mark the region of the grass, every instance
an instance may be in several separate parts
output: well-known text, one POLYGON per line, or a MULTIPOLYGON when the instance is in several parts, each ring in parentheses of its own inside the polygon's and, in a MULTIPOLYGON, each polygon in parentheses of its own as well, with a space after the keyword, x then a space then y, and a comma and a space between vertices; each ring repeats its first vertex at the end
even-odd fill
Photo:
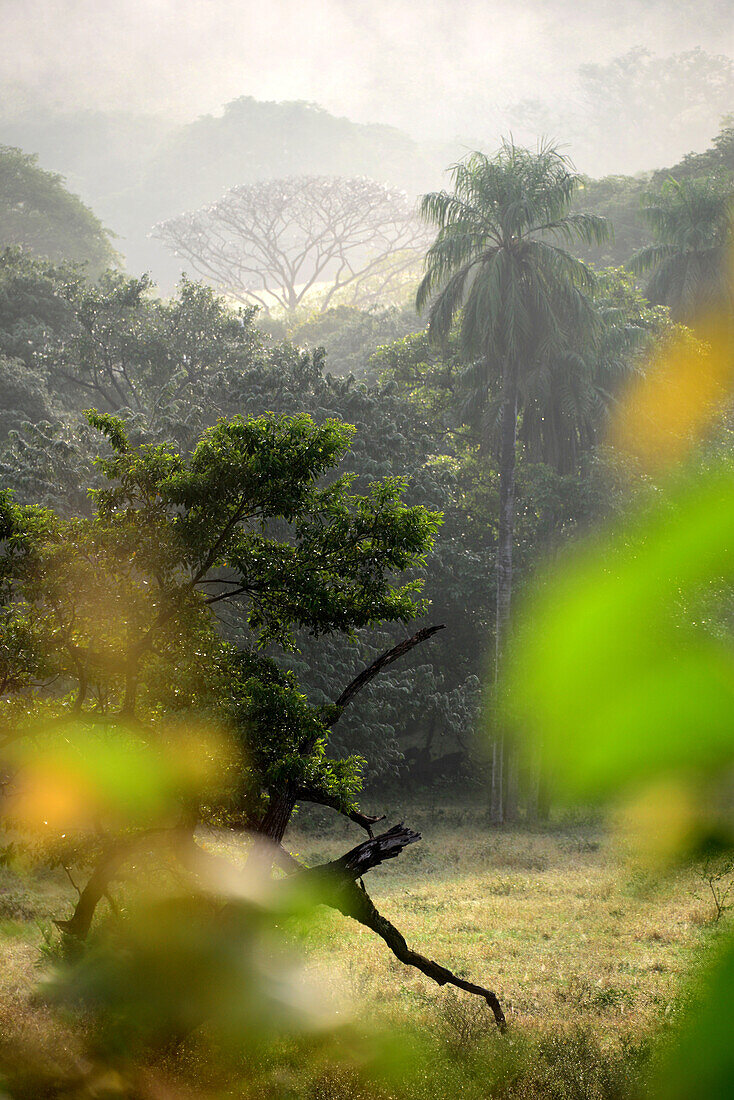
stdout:
MULTIPOLYGON (((622 862, 611 840, 597 825, 560 825, 552 829, 491 829, 483 805, 468 806, 457 801, 431 806, 422 801, 404 810, 407 823, 424 834, 422 842, 405 850, 400 858, 372 872, 366 885, 381 910, 401 929, 411 946, 498 992, 510 1020, 540 1030, 560 1019, 608 1033, 626 1029, 645 1030, 673 1012, 677 996, 712 914, 710 903, 697 897, 698 884, 693 873, 681 873, 657 883, 622 862)), ((336 985, 345 980, 356 1002, 371 1014, 443 997, 435 985, 394 960, 372 933, 335 913, 325 913, 323 926, 310 936, 314 964, 326 963, 336 985)), ((334 857, 360 839, 356 832, 320 812, 299 818, 290 838, 292 846, 310 862, 334 857)))
MULTIPOLYGON (((713 908, 693 870, 655 881, 621 859, 611 839, 598 824, 567 822, 548 828, 491 829, 483 804, 445 796, 416 800, 388 814, 388 823, 403 819, 423 834, 423 840, 368 876, 367 886, 382 912, 400 928, 411 946, 498 993, 511 1024, 514 1046, 497 1047, 488 1011, 481 1000, 437 986, 397 961, 372 933, 331 910, 319 910, 317 920, 290 929, 305 951, 309 968, 345 1015, 388 1033, 407 1026, 431 1038, 436 1077, 424 1071, 426 1096, 486 1095, 487 1064, 497 1067, 529 1044, 532 1051, 522 1066, 503 1070, 512 1087, 496 1084, 490 1095, 511 1097, 620 1096, 630 1087, 629 1070, 646 1038, 675 1016, 680 992, 693 963, 716 929, 713 908)), ((0 1000, 3 1018, 24 1019, 41 1034, 49 1019, 32 999, 53 916, 68 915, 75 895, 62 871, 47 871, 21 880, 4 869, 0 873, 0 1000)), ((346 1069, 336 1060, 312 1062, 281 1051, 261 1065, 263 1095, 324 1099, 384 1095, 373 1082, 366 1086, 350 1061, 346 1069)), ((300 812, 288 838, 291 848, 311 863, 333 858, 363 839, 359 830, 324 810, 300 812)), ((204 843, 241 859, 243 845, 235 834, 208 835, 204 843)), ((260 1096, 249 1077, 248 1091, 201 1093, 207 1096, 260 1096)), ((410 1096, 424 1095, 416 1085, 410 1096)))

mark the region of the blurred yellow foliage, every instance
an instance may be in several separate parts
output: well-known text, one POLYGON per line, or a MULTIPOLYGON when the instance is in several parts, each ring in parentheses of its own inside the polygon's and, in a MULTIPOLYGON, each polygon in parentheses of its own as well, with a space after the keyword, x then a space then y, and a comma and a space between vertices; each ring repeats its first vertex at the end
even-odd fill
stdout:
POLYGON ((721 310, 701 319, 692 330, 680 328, 657 349, 641 374, 633 380, 619 402, 610 426, 610 442, 618 451, 635 457, 647 472, 661 471, 681 460, 723 412, 734 393, 734 325, 731 317, 721 310))
POLYGON ((222 790, 238 754, 223 732, 211 726, 189 724, 179 727, 169 726, 143 737, 138 729, 118 723, 98 723, 82 721, 47 723, 6 748, 4 760, 15 776, 5 800, 5 814, 16 826, 46 836, 99 831, 100 824, 112 829, 173 824, 188 799, 199 800, 222 790))

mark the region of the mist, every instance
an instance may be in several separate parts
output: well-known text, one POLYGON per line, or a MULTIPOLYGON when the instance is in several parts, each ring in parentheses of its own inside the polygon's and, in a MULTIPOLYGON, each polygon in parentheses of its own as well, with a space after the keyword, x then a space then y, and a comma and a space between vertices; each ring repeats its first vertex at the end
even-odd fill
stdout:
POLYGON ((506 134, 528 147, 547 137, 557 142, 581 172, 593 177, 647 173, 673 165, 688 153, 705 151, 734 105, 734 0, 671 5, 660 0, 592 0, 580 6, 567 0, 465 0, 461 3, 429 0, 419 7, 407 0, 274 0, 266 6, 247 0, 96 0, 1 0, 4 40, 0 69, 0 142, 38 156, 40 166, 60 173, 109 227, 130 270, 150 270, 161 286, 172 287, 182 270, 150 237, 155 223, 218 200, 227 189, 252 180, 298 174, 365 175, 415 195, 445 185, 447 168, 470 149, 495 150, 506 134))
POLYGON ((243 94, 266 100, 308 100, 356 121, 388 123, 424 141, 466 136, 485 140, 510 120, 509 106, 536 97, 557 107, 575 97, 579 65, 605 62, 639 45, 661 55, 699 48, 716 53, 734 54, 732 0, 717 0, 704 6, 689 0, 672 5, 661 0, 590 0, 582 5, 565 0, 533 0, 521 5, 509 0, 465 0, 461 4, 430 0, 419 7, 407 0, 273 0, 267 5, 231 0, 131 0, 122 6, 105 0, 2 0, 4 46, 0 72, 6 96, 64 109, 81 108, 157 113, 180 122, 200 116, 243 94))

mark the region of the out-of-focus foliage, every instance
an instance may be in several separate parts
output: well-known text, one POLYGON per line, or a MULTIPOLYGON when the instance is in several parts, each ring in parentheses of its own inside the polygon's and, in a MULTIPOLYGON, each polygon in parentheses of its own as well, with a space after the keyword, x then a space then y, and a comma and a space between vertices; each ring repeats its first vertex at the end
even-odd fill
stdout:
POLYGON ((106 892, 112 914, 96 928, 86 947, 69 938, 47 959, 46 972, 34 998, 45 1008, 46 1042, 53 1044, 74 1028, 78 1057, 48 1059, 40 1049, 23 1049, 24 1036, 16 1037, 16 1050, 0 1047, 0 1079, 14 1097, 45 1094, 45 1089, 64 1089, 64 1096, 140 1096, 136 1084, 146 1063, 173 1050, 204 1026, 216 1044, 220 1069, 282 1033, 322 1036, 337 1023, 334 1012, 304 977, 292 945, 287 949, 280 929, 285 918, 309 919, 314 897, 296 882, 280 890, 255 857, 243 869, 208 854, 179 829, 179 822, 204 799, 220 802, 235 786, 242 759, 228 735, 186 718, 177 723, 140 724, 85 715, 59 722, 48 718, 14 726, 2 749, 6 792, 3 805, 4 833, 15 838, 6 858, 18 871, 39 855, 64 865, 80 860, 85 848, 110 844, 110 829, 118 835, 119 852, 137 852, 139 877, 121 910, 106 892))
POLYGON ((353 428, 330 418, 317 427, 307 415, 220 419, 184 457, 167 444, 133 444, 120 417, 91 411, 87 419, 106 440, 91 514, 62 518, 48 508, 16 504, 7 490, 1 498, 0 644, 4 859, 21 869, 31 860, 78 867, 93 856, 96 866, 71 920, 57 922, 68 937, 85 936, 85 898, 110 894, 94 875, 111 877, 123 859, 174 859, 173 871, 159 869, 122 914, 111 900, 115 920, 96 931, 85 953, 66 940, 71 957, 46 988, 46 1000, 84 1015, 87 1058, 76 1088, 96 1088, 96 1076, 114 1071, 113 1086, 124 1096, 141 1058, 180 1043, 203 1024, 240 1050, 281 1028, 317 1029, 328 1023, 280 953, 277 922, 305 907, 297 885, 275 906, 268 856, 255 853, 244 876, 194 843, 191 829, 200 818, 258 825, 272 797, 292 783, 307 797, 349 814, 361 784, 361 759, 327 757, 326 748, 336 708, 310 704, 295 678, 261 653, 265 645, 289 648, 296 628, 315 637, 410 619, 421 609, 416 576, 439 522, 438 514, 403 504, 401 479, 374 481, 356 494, 349 474, 328 482, 328 474, 347 450, 353 428), (237 600, 250 642, 236 650, 217 630, 214 608, 237 600))
POLYGON ((115 256, 108 233, 94 214, 78 197, 67 191, 60 176, 39 168, 36 157, 24 153, 19 149, 0 144, 0 248, 21 247, 36 255, 57 263, 67 261, 86 265, 90 274, 96 275, 113 263, 115 256))
MULTIPOLYGON (((635 843, 655 863, 661 864, 713 847, 734 845, 734 829, 726 795, 734 762, 734 637, 728 612, 732 582, 731 548, 734 534, 734 477, 729 449, 700 443, 730 405, 734 384, 734 328, 729 291, 719 293, 717 311, 697 317, 692 332, 674 334, 620 405, 612 436, 631 462, 640 462, 657 476, 657 491, 612 531, 601 534, 542 578, 524 611, 514 642, 508 680, 507 718, 546 759, 556 789, 575 799, 625 801, 625 818, 635 843)), ((670 1040, 654 1095, 684 1098, 731 1095, 732 1042, 731 937, 705 974, 700 975, 681 1026, 670 1040)))
POLYGON ((708 582, 730 583, 729 548, 734 518, 730 504, 733 483, 731 471, 710 472, 703 485, 688 481, 636 519, 628 521, 614 541, 606 539, 570 566, 566 560, 533 607, 531 623, 518 639, 514 697, 521 701, 523 719, 543 729, 545 746, 558 769, 559 780, 578 796, 608 795, 638 781, 678 773, 711 779, 732 755, 730 712, 734 682, 728 641, 712 637, 696 612, 697 599, 708 582))

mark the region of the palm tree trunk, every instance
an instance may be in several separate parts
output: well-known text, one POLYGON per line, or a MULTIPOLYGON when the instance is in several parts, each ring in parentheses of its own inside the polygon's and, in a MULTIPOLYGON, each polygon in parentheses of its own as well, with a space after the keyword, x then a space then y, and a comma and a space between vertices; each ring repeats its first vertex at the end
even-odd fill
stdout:
MULTIPOLYGON (((499 681, 505 639, 510 617, 512 587, 512 566, 515 519, 515 480, 518 394, 515 371, 511 369, 506 374, 504 386, 504 398, 501 416, 500 479, 500 498, 496 574, 496 636, 495 659, 495 687, 499 681)), ((505 750, 504 735, 498 725, 493 745, 493 760, 490 815, 494 824, 502 824, 505 819, 505 750)))

